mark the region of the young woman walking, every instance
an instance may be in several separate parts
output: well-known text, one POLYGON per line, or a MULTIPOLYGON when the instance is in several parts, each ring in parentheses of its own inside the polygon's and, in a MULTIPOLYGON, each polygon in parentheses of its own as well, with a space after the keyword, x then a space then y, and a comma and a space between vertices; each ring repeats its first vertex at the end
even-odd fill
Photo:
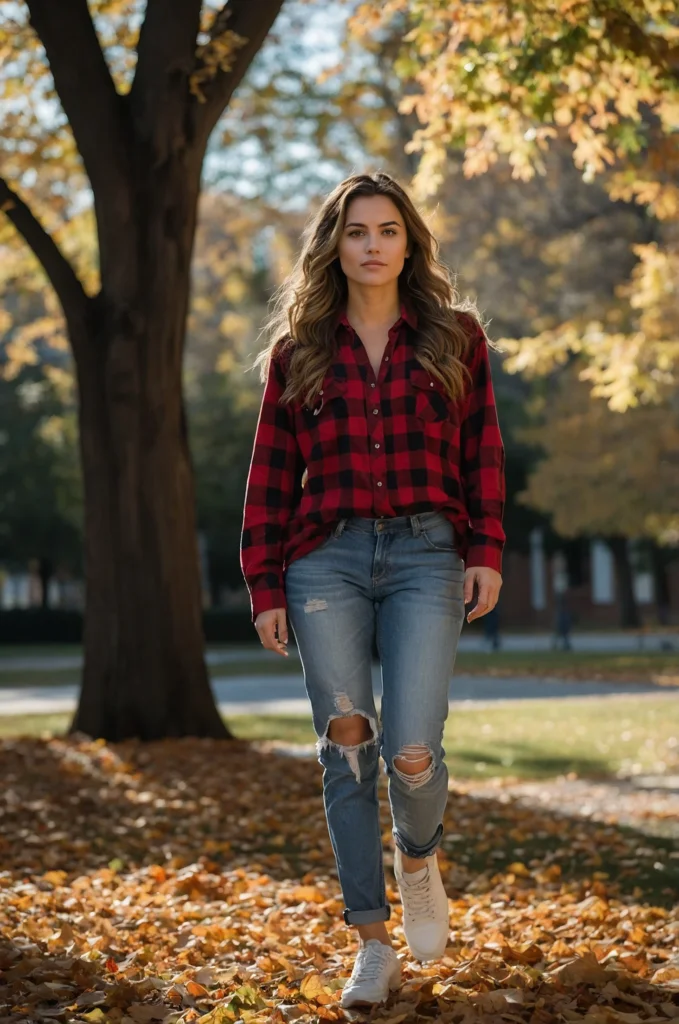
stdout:
POLYGON ((288 619, 298 646, 323 768, 324 808, 345 904, 344 921, 358 929, 360 947, 341 1005, 380 1003, 400 982, 400 965, 384 923, 390 916, 385 887, 377 789, 380 754, 384 760, 393 822, 394 870, 403 905, 405 936, 413 957, 424 961, 442 956, 449 933, 448 904, 434 852, 441 839, 449 783, 442 740, 448 709, 448 689, 466 607, 477 597, 467 621, 487 613, 496 604, 502 580, 504 456, 489 368, 488 342, 472 304, 459 304, 449 272, 438 258, 438 244, 403 188, 387 173, 349 176, 328 196, 306 230, 298 263, 278 294, 268 326, 269 344, 258 356, 264 388, 246 490, 240 561, 251 599, 253 623, 264 647, 287 656, 288 619), (382 670, 381 722, 374 705, 371 666, 375 637, 382 670))

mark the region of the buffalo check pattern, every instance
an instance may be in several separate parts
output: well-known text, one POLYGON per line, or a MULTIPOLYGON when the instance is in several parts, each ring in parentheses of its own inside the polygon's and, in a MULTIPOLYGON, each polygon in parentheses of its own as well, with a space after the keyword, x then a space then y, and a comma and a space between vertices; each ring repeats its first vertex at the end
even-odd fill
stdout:
POLYGON ((452 402, 439 382, 416 361, 417 314, 406 301, 401 303, 399 319, 391 327, 377 378, 363 344, 341 309, 336 322, 336 354, 312 409, 299 402, 278 404, 285 386, 285 356, 277 352, 270 361, 257 424, 246 488, 239 560, 251 599, 252 621, 264 610, 286 607, 284 572, 287 565, 325 542, 340 518, 405 516, 439 509, 454 525, 457 549, 466 566, 488 566, 500 571, 505 535, 502 525, 505 500, 505 453, 498 422, 486 340, 481 326, 469 315, 458 313, 470 339, 465 359, 473 378, 463 398, 452 402))

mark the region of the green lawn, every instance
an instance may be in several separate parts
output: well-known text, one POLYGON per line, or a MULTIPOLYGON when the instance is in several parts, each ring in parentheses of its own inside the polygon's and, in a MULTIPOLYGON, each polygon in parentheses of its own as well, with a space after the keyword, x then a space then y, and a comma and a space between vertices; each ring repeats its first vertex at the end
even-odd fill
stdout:
POLYGON ((666 652, 613 653, 549 651, 525 652, 460 653, 456 660, 456 672, 471 673, 498 675, 540 675, 579 679, 607 679, 662 682, 668 685, 679 685, 679 650, 666 652))
MULTIPOLYGON (((480 709, 462 709, 451 712, 446 724, 444 743, 451 775, 462 778, 484 778, 492 776, 517 776, 523 778, 545 778, 571 771, 583 776, 603 777, 619 770, 653 772, 679 772, 679 703, 672 694, 658 696, 575 701, 531 701, 480 709)), ((308 716, 234 716, 229 723, 238 738, 257 740, 276 740, 299 744, 312 744, 316 739, 308 716)), ((0 717, 0 736, 37 735, 44 731, 64 732, 71 716, 63 715, 0 717)))
MULTIPOLYGON (((455 672, 460 673, 504 676, 525 675, 589 680, 606 679, 621 681, 652 681, 671 686, 679 686, 679 652, 662 652, 611 654, 551 651, 537 652, 500 652, 494 653, 460 653, 456 661, 455 672)), ((212 678, 277 674, 299 674, 302 670, 296 651, 287 659, 254 648, 256 656, 208 667, 212 678)), ((0 654, 0 686, 60 685, 78 682, 79 669, 45 669, 15 670, 2 663, 11 656, 6 647, 0 654)), ((32 648, 14 656, 43 654, 42 649, 32 648)), ((52 653, 79 653, 77 648, 52 653)), ((232 646, 223 649, 239 650, 232 646)))

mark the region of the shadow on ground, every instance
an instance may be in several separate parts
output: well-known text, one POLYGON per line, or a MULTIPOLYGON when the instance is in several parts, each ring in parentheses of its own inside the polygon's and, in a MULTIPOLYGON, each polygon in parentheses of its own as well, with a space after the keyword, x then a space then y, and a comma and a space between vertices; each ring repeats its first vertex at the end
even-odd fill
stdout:
MULTIPOLYGON (((222 868, 254 865, 274 878, 293 879, 317 870, 334 877, 335 866, 325 824, 321 792, 322 769, 314 757, 294 758, 259 751, 247 743, 189 739, 143 744, 132 741, 113 745, 84 738, 21 739, 1 741, 0 760, 4 808, 0 852, 4 871, 13 876, 38 876, 50 871, 65 871, 69 879, 111 865, 116 871, 173 861, 188 864, 203 858, 222 868)), ((475 796, 453 781, 445 820, 443 849, 451 863, 450 883, 468 891, 482 891, 515 862, 525 865, 524 884, 534 886, 541 876, 548 889, 566 881, 604 881, 611 894, 670 906, 679 892, 679 861, 671 856, 677 843, 613 822, 597 822, 543 808, 525 806, 516 800, 475 796)), ((391 864, 389 832, 391 826, 385 776, 380 776, 381 816, 387 867, 391 864)), ((568 767, 555 758, 535 764, 537 776, 568 767)))

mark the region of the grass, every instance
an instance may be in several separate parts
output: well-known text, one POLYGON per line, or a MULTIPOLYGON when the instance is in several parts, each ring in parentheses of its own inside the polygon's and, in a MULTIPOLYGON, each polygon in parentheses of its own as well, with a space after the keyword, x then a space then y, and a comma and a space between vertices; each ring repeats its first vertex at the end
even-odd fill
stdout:
MULTIPOLYGON (((461 652, 456 659, 455 673, 503 676, 534 676, 589 680, 646 681, 679 686, 679 652, 611 653, 565 652, 560 651, 522 652, 500 652, 490 653, 461 652)), ((301 665, 296 654, 285 660, 272 653, 254 651, 258 656, 209 666, 210 678, 226 678, 277 674, 286 676, 301 674, 301 665)), ((79 669, 55 668, 16 670, 3 665, 3 658, 9 657, 6 647, 0 657, 0 686, 45 686, 78 683, 79 669)), ((42 654, 42 650, 33 648, 15 656, 42 654)), ((76 647, 68 651, 64 649, 57 653, 80 653, 76 647)), ((238 650, 232 645, 221 649, 238 650)), ((209 650, 220 650, 217 646, 209 650)))
MULTIPOLYGON (((672 694, 648 697, 589 699, 578 701, 531 701, 480 709, 461 709, 451 713, 446 723, 444 741, 450 773, 455 777, 480 779, 500 776, 539 779, 570 772, 589 777, 607 777, 619 771, 659 773, 666 771, 679 771, 679 704, 672 694)), ((229 718, 231 729, 239 738, 253 740, 274 740, 294 744, 313 744, 316 739, 309 716, 252 716, 248 715, 229 718)), ((0 717, 0 736, 38 735, 45 731, 64 733, 72 717, 67 714, 0 717)))
POLYGON ((679 651, 670 651, 621 653, 564 651, 539 651, 534 653, 521 651, 485 653, 460 652, 456 660, 456 672, 469 674, 551 676, 575 679, 602 679, 661 682, 679 686, 679 651))

